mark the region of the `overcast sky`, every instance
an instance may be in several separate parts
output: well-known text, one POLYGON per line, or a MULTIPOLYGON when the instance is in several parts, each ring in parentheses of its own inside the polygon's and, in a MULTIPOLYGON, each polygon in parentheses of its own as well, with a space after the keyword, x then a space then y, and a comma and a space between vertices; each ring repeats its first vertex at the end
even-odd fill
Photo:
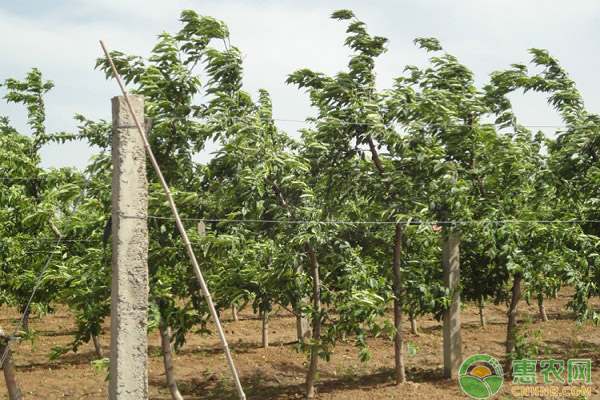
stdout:
MULTIPOLYGON (((424 65, 428 57, 411 43, 415 37, 438 37, 445 49, 474 71, 479 84, 485 83, 491 71, 507 68, 511 63, 530 61, 527 49, 534 47, 547 49, 560 60, 575 81, 591 111, 600 113, 600 2, 596 0, 455 0, 321 1, 137 0, 0 0, 0 81, 10 77, 20 79, 34 66, 57 85, 46 98, 48 131, 75 131, 73 114, 80 113, 91 119, 111 119, 110 98, 120 93, 115 81, 105 81, 102 73, 94 69, 95 59, 102 54, 97 40, 103 39, 111 50, 119 50, 129 54, 148 55, 156 40, 156 35, 162 31, 175 32, 180 29, 179 14, 185 8, 226 21, 231 32, 231 42, 245 54, 245 88, 254 95, 260 87, 271 91, 276 118, 302 120, 313 113, 305 93, 285 84, 286 75, 303 66, 332 75, 346 66, 350 52, 343 46, 346 24, 329 18, 332 11, 342 8, 352 9, 359 18, 367 23, 370 33, 390 38, 389 51, 381 57, 377 69, 380 88, 389 87, 407 64, 424 65)), ((84 166, 94 151, 81 142, 61 145, 48 145, 41 151, 44 167, 84 166)), ((560 120, 540 96, 528 95, 514 99, 521 122, 526 125, 545 125, 560 124, 560 120)), ((24 109, 0 101, 0 115, 8 115, 15 126, 27 133, 24 109)), ((300 123, 280 123, 290 133, 304 126, 300 123)))

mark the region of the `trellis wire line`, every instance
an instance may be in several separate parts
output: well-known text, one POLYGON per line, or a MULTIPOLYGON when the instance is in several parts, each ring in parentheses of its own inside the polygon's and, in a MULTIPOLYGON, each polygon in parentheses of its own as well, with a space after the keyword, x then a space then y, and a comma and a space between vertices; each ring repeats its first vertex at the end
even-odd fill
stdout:
MULTIPOLYGON (((503 127, 504 124, 492 123, 482 123, 475 126, 471 124, 419 123, 402 123, 398 122, 388 123, 379 123, 359 122, 332 120, 323 120, 321 119, 309 120, 278 118, 267 118, 244 116, 238 116, 211 118, 203 119, 191 116, 192 117, 168 117, 164 118, 156 117, 150 117, 154 120, 166 121, 179 120, 185 120, 193 122, 219 122, 224 120, 234 121, 243 120, 251 122, 253 121, 274 122, 283 122, 313 124, 348 125, 371 126, 401 126, 408 127, 412 126, 421 127, 478 127, 482 128, 489 127, 495 127, 508 128, 512 124, 506 124, 507 126, 503 127)), ((600 124, 580 125, 564 125, 542 124, 530 124, 526 125, 516 124, 524 128, 600 128, 600 124)))
MULTIPOLYGON (((28 239, 22 240, 16 239, 16 241, 24 242, 28 243, 35 242, 52 242, 56 241, 56 238, 31 238, 33 239, 28 239)), ((97 239, 64 239, 60 241, 62 242, 60 243, 78 242, 100 242, 103 240, 97 239)), ((15 239, 10 240, 4 239, 0 239, 0 242, 9 242, 15 240, 15 239)))
POLYGON ((0 180, 21 180, 25 181, 42 180, 62 180, 61 178, 51 177, 0 177, 0 180))
MULTIPOLYGON (((450 225, 483 224, 487 223, 494 224, 525 223, 556 224, 589 223, 600 223, 600 220, 537 220, 468 220, 464 221, 458 220, 426 221, 407 220, 401 221, 338 221, 294 220, 277 220, 255 219, 222 219, 200 218, 192 218, 180 217, 180 219, 185 221, 227 223, 263 223, 286 224, 312 224, 335 225, 394 225, 398 224, 411 225, 450 225)), ((174 220, 174 217, 166 217, 150 215, 135 215, 119 213, 122 218, 148 219, 165 220, 174 220)))
MULTIPOLYGON (((64 238, 65 237, 61 234, 56 240, 55 249, 50 255, 39 274, 31 294, 21 317, 18 321, 14 330, 8 340, 4 351, 0 359, 0 369, 2 368, 5 360, 10 350, 11 343, 15 340, 16 336, 28 313, 34 297, 41 283, 42 279, 54 256, 60 249, 60 245, 64 238)), ((71 212, 63 227, 63 232, 67 231, 78 207, 82 200, 87 189, 88 185, 92 178, 92 173, 90 172, 78 197, 74 204, 71 212)), ((102 149, 101 154, 103 154, 107 147, 109 142, 107 142, 106 146, 102 149)))
POLYGON ((177 226, 181 235, 196 276, 199 282, 206 300, 209 310, 218 332, 222 345, 240 400, 246 400, 246 396, 244 392, 236 369, 216 310, 213 303, 212 298, 201 271, 185 229, 179 217, 178 212, 167 183, 150 147, 144 131, 134 111, 128 94, 117 69, 103 41, 99 42, 108 61, 126 102, 133 120, 140 136, 146 152, 154 169, 159 181, 164 189, 166 195, 177 226))

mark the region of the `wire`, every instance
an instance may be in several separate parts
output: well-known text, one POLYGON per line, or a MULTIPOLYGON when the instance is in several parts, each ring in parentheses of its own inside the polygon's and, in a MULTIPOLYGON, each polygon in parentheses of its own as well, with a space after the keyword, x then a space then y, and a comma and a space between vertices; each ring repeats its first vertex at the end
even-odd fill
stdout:
MULTIPOLYGON (((233 116, 229 117, 224 117, 203 119, 192 117, 171 117, 167 118, 151 117, 148 119, 152 120, 156 119, 160 121, 186 120, 192 122, 219 122, 225 120, 234 121, 245 120, 245 121, 282 122, 312 124, 318 124, 320 123, 332 125, 385 126, 400 126, 407 127, 411 126, 422 127, 475 127, 471 124, 435 123, 420 123, 416 122, 410 123, 402 123, 398 122, 392 123, 376 123, 333 120, 311 119, 306 120, 286 118, 266 118, 243 116, 233 116)), ((526 128, 600 128, 600 124, 578 125, 547 125, 541 124, 521 125, 517 125, 526 128)), ((497 126, 503 128, 507 127, 506 124, 488 123, 481 123, 476 127, 490 127, 497 126)))
MULTIPOLYGON (((200 218, 180 218, 186 221, 228 223, 262 223, 285 224, 294 224, 298 225, 307 224, 338 225, 394 225, 398 224, 409 225, 454 225, 483 224, 487 223, 494 224, 527 223, 552 224, 594 223, 600 223, 600 220, 585 220, 581 219, 561 220, 485 220, 451 220, 429 221, 408 220, 396 221, 327 221, 305 220, 277 220, 255 219, 222 219, 200 218)), ((174 220, 174 217, 165 217, 150 215, 146 216, 142 215, 119 213, 122 218, 146 219, 165 220, 174 220)))
MULTIPOLYGON (((62 233, 56 240, 55 249, 50 255, 39 274, 31 294, 22 315, 17 324, 13 332, 7 341, 5 349, 0 359, 0 369, 2 369, 5 360, 10 350, 11 343, 16 339, 19 330, 22 325, 24 320, 28 313, 34 297, 41 283, 42 279, 54 256, 60 249, 60 245, 63 240, 62 233)), ((70 224, 77 209, 83 198, 92 177, 92 173, 90 172, 87 177, 83 188, 79 196, 75 202, 70 215, 66 221, 62 231, 67 231, 70 224)), ((101 155, 103 155, 110 142, 110 140, 101 151, 101 155)), ((94 167, 98 160, 96 160, 92 166, 94 167)))
POLYGON ((54 177, 0 177, 0 180, 21 180, 25 181, 42 180, 48 180, 52 179, 56 180, 60 180, 62 178, 54 177))
MULTIPOLYGON (((51 239, 47 238, 31 238, 33 239, 18 240, 17 238, 17 241, 26 242, 28 243, 33 242, 53 242, 57 240, 56 238, 51 239)), ((61 243, 76 242, 101 242, 101 240, 97 239, 96 240, 92 239, 63 239, 62 238, 61 243)), ((0 239, 0 242, 10 242, 14 240, 0 239)))

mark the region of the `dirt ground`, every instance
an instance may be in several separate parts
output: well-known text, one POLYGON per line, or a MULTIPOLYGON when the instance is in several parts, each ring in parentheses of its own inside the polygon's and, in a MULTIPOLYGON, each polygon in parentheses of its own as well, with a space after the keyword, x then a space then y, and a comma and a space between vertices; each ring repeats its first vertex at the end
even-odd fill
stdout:
MULTIPOLYGON (((317 389, 317 399, 369 399, 466 399, 456 380, 444 379, 442 375, 442 325, 431 318, 424 317, 418 320, 420 335, 412 335, 407 322, 405 326, 405 339, 414 351, 407 358, 408 383, 398 386, 393 383, 394 349, 388 338, 372 338, 369 342, 374 357, 367 363, 361 363, 352 344, 338 344, 329 363, 321 362, 317 389)), ((50 362, 47 357, 53 347, 67 344, 71 339, 68 333, 74 329, 73 320, 66 311, 60 310, 54 314, 32 319, 30 325, 38 334, 35 342, 25 341, 15 346, 15 359, 22 388, 29 399, 106 399, 108 394, 104 371, 99 373, 93 368, 94 353, 92 343, 82 346, 77 354, 70 353, 50 362)), ((305 371, 303 355, 294 351, 295 321, 291 315, 281 312, 270 320, 270 348, 261 349, 261 321, 248 311, 242 311, 238 322, 231 321, 230 314, 224 316, 224 326, 248 399, 302 399, 305 371)), ((600 399, 600 327, 585 325, 578 328, 571 313, 564 308, 570 294, 567 289, 546 304, 550 321, 541 323, 536 306, 521 301, 519 322, 529 333, 541 329, 539 339, 532 335, 528 340, 538 343, 543 354, 538 359, 592 358, 592 399, 600 399)), ((236 392, 217 338, 190 335, 187 344, 174 357, 177 378, 185 399, 237 399, 236 392)), ((480 328, 477 308, 467 304, 462 313, 463 354, 465 358, 473 354, 484 353, 502 360, 506 331, 506 306, 486 306, 488 325, 480 328)), ((149 339, 149 399, 170 399, 166 385, 158 332, 152 332, 149 339)), ((9 330, 15 324, 17 315, 14 310, 0 309, 0 325, 9 330)), ((511 399, 512 380, 505 370, 505 383, 495 399, 511 399)), ((107 325, 101 337, 103 347, 108 351, 109 329, 107 325)), ((0 397, 7 398, 6 388, 0 383, 0 397)))

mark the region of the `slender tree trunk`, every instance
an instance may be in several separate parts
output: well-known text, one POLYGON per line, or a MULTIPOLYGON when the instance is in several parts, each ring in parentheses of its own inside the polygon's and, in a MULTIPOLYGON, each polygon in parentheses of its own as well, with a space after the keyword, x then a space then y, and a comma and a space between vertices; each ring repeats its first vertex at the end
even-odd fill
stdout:
POLYGON ((548 322, 549 319, 548 318, 546 310, 544 303, 543 295, 540 293, 538 293, 538 304, 541 317, 543 322, 548 322))
POLYGON ((100 359, 104 358, 104 353, 100 343, 99 337, 97 335, 93 334, 91 335, 96 354, 97 358, 100 359))
POLYGON ((161 338, 161 342, 165 372, 168 387, 170 391, 173 400, 184 400, 180 392, 176 381, 172 357, 171 344, 171 335, 170 328, 166 324, 161 321, 159 325, 159 329, 161 338))
POLYGON ((485 313, 483 297, 481 296, 480 296, 478 304, 479 308, 479 314, 480 322, 480 326, 483 327, 486 325, 485 313))
MULTIPOLYGON (((401 263, 401 254, 403 238, 403 232, 401 224, 396 224, 396 228, 394 244, 394 251, 393 266, 395 281, 393 287, 395 296, 394 303, 394 324, 396 329, 396 333, 394 338, 395 348, 395 366, 396 384, 404 383, 406 381, 404 364, 403 345, 402 320, 402 313, 400 301, 402 288, 401 263)), ((371 154, 371 157, 389 193, 391 201, 398 201, 397 193, 394 191, 388 176, 386 174, 375 144, 371 136, 367 136, 367 140, 371 154)))
POLYGON ((416 319, 414 316, 410 316, 411 334, 419 336, 417 335, 419 335, 417 323, 416 319))
MULTIPOLYGON (((300 309, 295 304, 294 309, 295 314, 296 312, 296 325, 298 342, 303 343, 310 339, 311 332, 310 322, 305 316, 301 315, 300 309)), ((306 298, 302 298, 302 301, 306 302, 310 301, 306 298)))
POLYGON ((238 309, 236 304, 232 305, 232 315, 233 321, 239 321, 238 314, 238 309))
POLYGON ((312 335, 313 346, 311 350, 310 363, 306 379, 306 398, 313 398, 315 394, 314 383, 316 377, 318 365, 318 357, 320 340, 321 322, 320 284, 319 271, 319 267, 314 250, 308 242, 306 245, 312 268, 313 292, 313 306, 317 314, 317 318, 313 318, 312 328, 313 326, 312 335))
MULTIPOLYGON (((24 395, 20 388, 18 381, 15 367, 14 362, 12 356, 12 352, 13 351, 9 350, 5 359, 3 366, 0 366, 3 370, 7 388, 9 400, 20 400, 24 399, 24 395)), ((6 337, 4 332, 0 326, 0 357, 4 352, 6 348, 7 342, 8 337, 6 337)))
MULTIPOLYGON (((294 310, 296 314, 296 323, 298 343, 303 343, 310 340, 311 330, 310 321, 306 317, 302 315, 300 308, 297 303, 293 304, 294 310)), ((304 271, 302 266, 298 266, 295 272, 297 275, 301 275, 304 271)), ((307 303, 311 300, 306 297, 301 297, 300 301, 307 303)))
POLYGON ((396 224, 394 247, 393 267, 395 280, 394 283, 393 288, 395 296, 394 303, 394 322, 396 333, 394 337, 395 349, 395 380, 396 384, 406 383, 404 360, 402 321, 401 296, 402 285, 401 263, 401 253, 403 238, 403 230, 401 224, 396 224))
POLYGON ((518 304, 520 297, 520 289, 521 279, 522 279, 520 275, 516 275, 513 280, 512 295, 510 307, 508 313, 507 335, 506 348, 506 354, 511 353, 515 348, 515 329, 517 325, 518 304))
POLYGON ((23 322, 22 327, 25 332, 28 333, 30 332, 29 325, 30 316, 30 312, 28 311, 24 314, 23 318, 23 322))
POLYGON ((268 330, 269 328, 268 321, 269 323, 269 314, 267 311, 263 311, 262 314, 262 348, 268 348, 269 344, 268 330))
MULTIPOLYGON (((304 342, 310 338, 310 324, 307 318, 302 315, 296 302, 293 306, 296 317, 297 337, 299 342, 304 342)), ((291 217, 289 206, 282 193, 277 180, 273 176, 269 175, 268 179, 271 183, 273 189, 281 207, 285 209, 288 217, 291 217)), ((298 266, 294 272, 297 275, 303 274, 303 270, 302 266, 298 266)), ((297 300, 306 302, 310 301, 305 297, 297 300)))

